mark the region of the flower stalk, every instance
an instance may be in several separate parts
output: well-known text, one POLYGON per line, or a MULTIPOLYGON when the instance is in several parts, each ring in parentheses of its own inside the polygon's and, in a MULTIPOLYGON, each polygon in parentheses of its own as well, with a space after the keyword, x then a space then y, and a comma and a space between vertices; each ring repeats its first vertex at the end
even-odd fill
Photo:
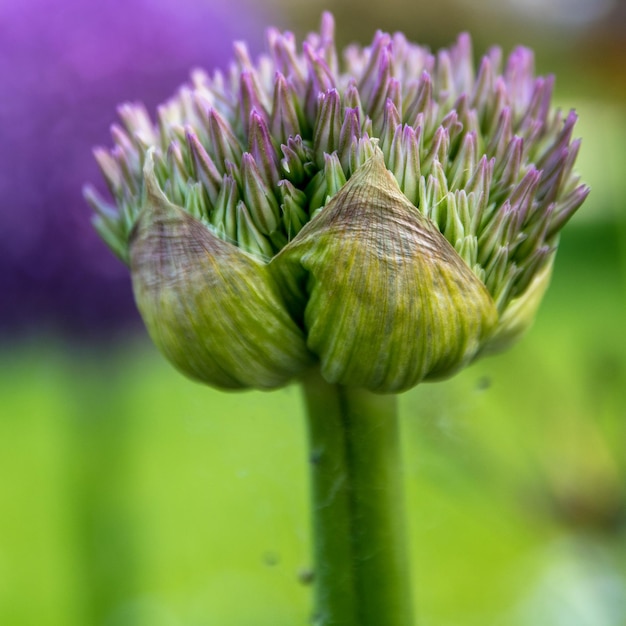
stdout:
POLYGON ((410 626, 413 622, 411 578, 405 519, 403 480, 396 395, 376 394, 360 389, 328 384, 315 369, 302 380, 308 417, 310 449, 313 536, 315 564, 315 602, 313 623, 317 626, 410 626))

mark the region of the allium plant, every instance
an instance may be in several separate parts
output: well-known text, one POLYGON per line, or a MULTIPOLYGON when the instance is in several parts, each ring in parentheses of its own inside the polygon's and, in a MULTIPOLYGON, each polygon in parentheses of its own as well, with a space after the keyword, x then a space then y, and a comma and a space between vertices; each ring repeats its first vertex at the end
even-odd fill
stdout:
POLYGON ((94 151, 115 202, 111 204, 88 188, 86 195, 96 212, 95 226, 114 252, 130 266, 136 302, 152 339, 176 367, 188 376, 220 388, 276 388, 296 379, 304 384, 312 451, 314 541, 316 561, 316 619, 318 624, 406 626, 412 622, 409 575, 403 529, 395 395, 422 381, 447 377, 483 354, 507 347, 530 325, 549 280, 560 230, 589 193, 573 171, 580 141, 571 141, 576 115, 551 108, 552 77, 534 77, 532 51, 519 47, 504 62, 499 48, 491 49, 475 69, 469 35, 463 34, 451 48, 433 53, 398 34, 377 33, 369 47, 350 46, 339 58, 334 43, 332 17, 324 14, 320 32, 309 35, 299 51, 292 34, 268 31, 268 53, 252 61, 244 44, 235 44, 235 60, 227 74, 196 71, 175 97, 158 109, 155 121, 140 103, 120 106, 121 125, 112 127, 114 148, 94 151))

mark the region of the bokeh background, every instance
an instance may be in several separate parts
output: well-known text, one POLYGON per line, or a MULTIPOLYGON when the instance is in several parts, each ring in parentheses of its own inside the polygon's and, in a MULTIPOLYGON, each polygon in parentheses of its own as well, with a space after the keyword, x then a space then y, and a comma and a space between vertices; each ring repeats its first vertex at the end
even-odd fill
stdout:
POLYGON ((477 56, 495 42, 508 51, 518 42, 535 48, 537 71, 557 74, 556 101, 565 108, 577 108, 583 145, 578 168, 593 193, 564 232, 551 288, 532 331, 510 352, 478 363, 450 381, 418 387, 400 398, 417 612, 422 626, 622 626, 626 625, 626 4, 621 0, 464 0, 363 2, 355 0, 108 0, 1 0, 0 5, 0 625, 23 626, 295 626, 308 623, 311 595, 306 447, 299 392, 295 387, 272 393, 223 394, 189 382, 174 371, 147 341, 133 305, 127 273, 92 232, 80 188, 85 181, 100 183, 90 146, 107 142, 117 103, 140 98, 152 108, 187 78, 190 66, 226 67, 233 39, 246 39, 255 53, 264 49, 264 28, 273 24, 302 35, 317 26, 322 9, 335 12, 339 44, 369 41, 376 29, 399 30, 432 48, 449 44, 462 29, 472 33, 477 56))

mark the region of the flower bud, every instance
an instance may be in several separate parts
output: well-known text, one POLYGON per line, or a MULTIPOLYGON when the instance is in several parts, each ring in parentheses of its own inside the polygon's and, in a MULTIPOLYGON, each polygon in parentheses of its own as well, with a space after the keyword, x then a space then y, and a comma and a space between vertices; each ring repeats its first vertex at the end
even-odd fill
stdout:
POLYGON ((137 303, 152 337, 169 358, 188 375, 221 387, 275 387, 297 376, 316 359, 327 381, 384 392, 404 390, 424 380, 446 377, 480 355, 503 349, 519 338, 532 322, 550 277, 561 229, 589 194, 573 170, 581 142, 572 139, 576 115, 550 108, 553 78, 534 77, 532 52, 516 48, 502 68, 500 51, 492 49, 474 74, 470 37, 462 34, 453 46, 434 55, 399 34, 376 33, 370 48, 348 47, 341 67, 334 47, 332 17, 324 15, 321 34, 308 37, 299 54, 292 35, 269 30, 269 53, 254 63, 243 44, 237 44, 230 75, 193 73, 192 82, 160 109, 154 127, 138 104, 121 107, 123 125, 112 128, 114 148, 95 151, 116 207, 88 189, 87 198, 96 211, 95 226, 115 253, 130 264, 137 303))

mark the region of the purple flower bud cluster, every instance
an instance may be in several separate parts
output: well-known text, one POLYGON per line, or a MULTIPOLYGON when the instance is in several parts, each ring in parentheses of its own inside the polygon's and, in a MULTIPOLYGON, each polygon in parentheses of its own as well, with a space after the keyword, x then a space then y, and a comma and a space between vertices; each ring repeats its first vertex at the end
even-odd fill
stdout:
POLYGON ((120 106, 121 126, 113 126, 113 150, 97 149, 96 156, 116 204, 110 205, 91 189, 87 196, 97 213, 96 227, 121 259, 128 259, 128 239, 142 207, 146 153, 154 149, 154 174, 169 200, 202 221, 215 235, 269 261, 337 194, 349 178, 379 149, 405 197, 431 220, 487 288, 500 312, 527 290, 534 277, 551 262, 560 230, 589 193, 572 170, 580 144, 572 136, 576 113, 565 114, 551 107, 553 77, 535 77, 532 51, 519 47, 505 61, 499 48, 488 51, 475 71, 470 38, 464 33, 451 48, 434 52, 409 42, 402 34, 377 33, 369 47, 349 46, 340 61, 335 47, 333 18, 325 13, 320 32, 309 35, 298 52, 293 34, 268 30, 268 52, 253 62, 244 43, 235 46, 235 60, 228 72, 196 73, 174 98, 158 108, 156 124, 142 105, 120 106))

